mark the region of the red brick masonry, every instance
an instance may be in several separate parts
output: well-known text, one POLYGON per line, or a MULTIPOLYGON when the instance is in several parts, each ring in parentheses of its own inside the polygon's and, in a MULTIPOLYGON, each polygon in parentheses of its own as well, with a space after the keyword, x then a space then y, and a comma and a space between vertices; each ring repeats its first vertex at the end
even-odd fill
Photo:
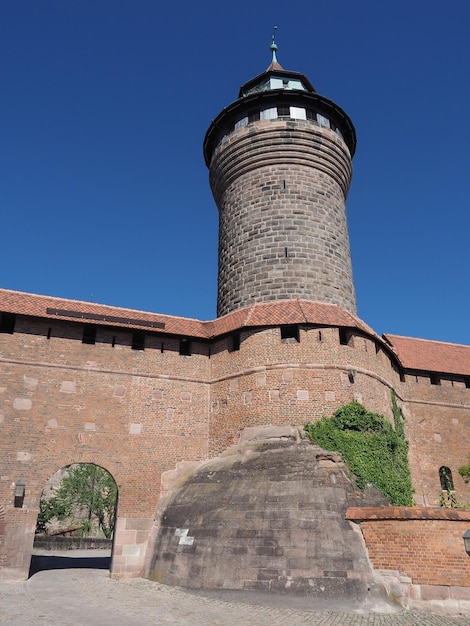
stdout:
POLYGON ((470 511, 441 508, 407 507, 360 508, 352 507, 347 510, 346 519, 360 524, 361 528, 373 567, 378 570, 393 570, 411 578, 414 585, 448 585, 462 587, 470 587, 470 557, 466 554, 462 537, 465 531, 470 529, 470 511))

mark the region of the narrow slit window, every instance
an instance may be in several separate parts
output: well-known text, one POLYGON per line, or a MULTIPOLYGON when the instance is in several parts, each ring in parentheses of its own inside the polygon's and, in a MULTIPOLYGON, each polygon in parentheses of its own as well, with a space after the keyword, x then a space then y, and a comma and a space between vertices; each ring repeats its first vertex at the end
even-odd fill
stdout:
POLYGON ((139 350, 143 351, 145 348, 145 334, 141 332, 134 332, 132 336, 132 346, 131 346, 133 350, 139 350))
POLYGON ((13 334, 15 326, 16 320, 16 315, 9 313, 2 313, 0 319, 0 333, 13 334))

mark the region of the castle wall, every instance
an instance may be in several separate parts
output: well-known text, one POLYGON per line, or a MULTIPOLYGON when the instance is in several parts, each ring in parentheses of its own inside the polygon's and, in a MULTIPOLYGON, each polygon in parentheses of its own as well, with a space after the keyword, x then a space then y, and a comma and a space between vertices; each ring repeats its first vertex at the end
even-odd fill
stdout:
POLYGON ((174 467, 179 461, 206 458, 208 446, 208 413, 209 389, 205 378, 209 370, 205 346, 195 344, 192 356, 179 356, 176 339, 167 340, 162 354, 161 340, 153 345, 150 339, 144 351, 130 349, 130 334, 99 330, 95 346, 81 343, 81 325, 53 323, 51 337, 46 339, 50 324, 23 319, 18 321, 14 335, 1 334, 0 359, 0 431, 0 502, 6 503, 5 561, 14 565, 17 577, 27 576, 40 495, 46 482, 60 467, 79 462, 96 463, 110 472, 118 485, 119 501, 112 570, 116 574, 139 574, 145 550, 145 544, 159 496, 161 473, 174 467), (27 483, 23 509, 15 509, 13 495, 15 484, 21 478, 27 483))
POLYGON ((399 375, 393 368, 389 357, 372 339, 359 335, 349 337, 349 345, 341 345, 339 329, 300 327, 298 343, 295 339, 282 340, 279 327, 241 332, 240 350, 229 352, 224 338, 217 343, 211 357, 213 383, 211 393, 210 437, 211 453, 215 454, 236 441, 241 430, 247 426, 274 424, 291 424, 302 426, 309 421, 314 421, 325 415, 331 415, 338 407, 355 400, 391 419, 391 389, 399 384, 399 375))
POLYGON ((439 468, 443 466, 451 470, 457 499, 460 504, 468 505, 470 501, 470 485, 465 484, 458 472, 458 468, 468 463, 470 451, 470 389, 466 388, 463 379, 440 376, 440 385, 432 384, 430 377, 423 374, 407 374, 403 392, 406 399, 404 406, 406 421, 406 432, 409 443, 409 456, 415 493, 415 501, 419 504, 436 506, 440 504, 441 488, 439 478, 439 468))
POLYGON ((470 561, 465 551, 462 538, 470 523, 470 512, 445 509, 394 507, 379 508, 373 507, 351 507, 346 513, 346 519, 359 523, 368 551, 368 555, 376 573, 376 578, 387 588, 388 592, 406 607, 433 610, 437 612, 468 613, 470 608, 470 561))
POLYGON ((215 456, 237 441, 245 426, 302 425, 333 413, 337 408, 355 399, 391 420, 391 390, 395 388, 399 404, 403 407, 416 502, 438 506, 440 496, 439 467, 451 468, 458 502, 470 503, 470 488, 458 475, 458 467, 466 462, 470 447, 470 392, 463 379, 440 377, 440 385, 432 384, 429 374, 400 374, 393 359, 377 338, 347 329, 299 325, 297 337, 292 327, 241 328, 239 347, 231 334, 208 341, 191 341, 191 356, 179 354, 179 338, 148 333, 144 350, 132 350, 130 331, 98 328, 95 345, 82 344, 82 324, 19 317, 14 334, 0 334, 0 500, 5 510, 0 542, 0 576, 24 577, 28 570, 40 495, 47 480, 61 467, 78 462, 94 462, 111 472, 120 490, 112 569, 114 575, 139 575, 146 548, 146 541, 160 493, 161 475, 183 461, 199 461, 215 456), (27 483, 23 509, 14 509, 13 490, 20 477, 27 483))

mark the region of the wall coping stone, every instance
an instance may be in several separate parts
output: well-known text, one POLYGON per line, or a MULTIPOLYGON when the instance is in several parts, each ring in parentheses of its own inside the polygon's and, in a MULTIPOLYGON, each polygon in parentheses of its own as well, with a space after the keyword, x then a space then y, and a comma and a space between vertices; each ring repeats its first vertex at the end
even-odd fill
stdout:
POLYGON ((388 507, 349 507, 346 512, 346 519, 354 522, 388 520, 432 520, 455 521, 470 521, 470 511, 451 508, 415 506, 413 507, 399 506, 392 506, 388 507))

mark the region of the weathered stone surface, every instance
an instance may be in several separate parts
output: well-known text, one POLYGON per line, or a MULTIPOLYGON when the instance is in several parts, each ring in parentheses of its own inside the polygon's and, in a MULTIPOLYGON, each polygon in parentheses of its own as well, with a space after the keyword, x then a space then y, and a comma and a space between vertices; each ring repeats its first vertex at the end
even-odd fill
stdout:
POLYGON ((313 594, 327 596, 339 593, 357 598, 367 596, 373 586, 373 577, 361 536, 344 517, 347 507, 354 504, 386 504, 385 498, 376 492, 360 493, 348 476, 346 467, 338 454, 328 452, 296 436, 295 429, 265 429, 249 430, 238 447, 232 447, 231 453, 204 464, 181 483, 159 512, 153 535, 155 540, 147 576, 157 581, 195 588, 256 589, 313 594), (181 532, 193 539, 190 550, 181 544, 181 532))

